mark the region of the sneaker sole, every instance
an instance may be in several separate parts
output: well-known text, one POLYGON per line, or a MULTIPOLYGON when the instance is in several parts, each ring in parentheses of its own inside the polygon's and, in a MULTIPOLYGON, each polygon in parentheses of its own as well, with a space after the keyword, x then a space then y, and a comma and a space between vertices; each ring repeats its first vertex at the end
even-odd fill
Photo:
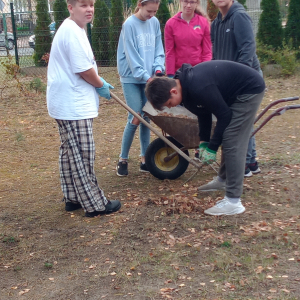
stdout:
POLYGON ((244 174, 244 177, 249 177, 253 176, 253 175, 252 171, 248 172, 250 173, 244 174))
POLYGON ((256 169, 258 170, 252 171, 250 171, 254 174, 257 174, 261 172, 260 168, 256 169))
POLYGON ((116 174, 120 177, 124 177, 129 175, 127 174, 120 174, 119 175, 118 170, 116 166, 117 173, 116 174))
POLYGON ((224 188, 220 188, 222 189, 209 189, 201 190, 203 189, 198 189, 199 192, 208 192, 219 191, 223 191, 227 190, 224 188))
POLYGON ((206 211, 203 212, 206 214, 216 216, 227 215, 231 215, 240 214, 244 212, 245 211, 245 207, 241 207, 243 208, 238 208, 230 212, 226 213, 210 213, 206 211))
POLYGON ((65 207, 65 211, 69 212, 77 210, 83 208, 80 206, 76 207, 69 208, 71 207, 65 207))
POLYGON ((116 172, 117 176, 121 177, 125 177, 129 175, 128 174, 124 175, 122 175, 117 172, 117 174, 116 172))
MULTIPOLYGON (((121 203, 113 210, 115 211, 108 211, 98 212, 100 213, 96 216, 106 215, 114 213, 118 211, 119 211, 120 207, 121 209, 122 204, 121 203)), ((85 213, 85 217, 93 218, 95 216, 90 216, 86 214, 85 213)))

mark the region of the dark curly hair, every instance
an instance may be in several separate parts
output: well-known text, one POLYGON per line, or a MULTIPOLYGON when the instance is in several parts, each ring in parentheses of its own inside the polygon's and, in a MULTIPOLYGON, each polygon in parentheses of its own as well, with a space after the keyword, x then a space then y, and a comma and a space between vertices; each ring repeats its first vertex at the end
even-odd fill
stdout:
POLYGON ((171 97, 171 95, 170 90, 175 87, 176 87, 176 81, 173 79, 166 77, 156 77, 146 84, 145 93, 148 100, 156 110, 162 110, 165 105, 165 104, 171 97))

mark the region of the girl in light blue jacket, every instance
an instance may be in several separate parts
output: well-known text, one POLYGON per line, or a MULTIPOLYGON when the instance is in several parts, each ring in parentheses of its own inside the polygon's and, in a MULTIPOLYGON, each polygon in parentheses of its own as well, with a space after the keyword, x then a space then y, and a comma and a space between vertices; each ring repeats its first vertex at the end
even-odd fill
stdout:
MULTIPOLYGON (((155 16, 159 6, 159 0, 138 0, 137 7, 133 15, 126 20, 123 25, 119 40, 117 54, 117 65, 125 99, 128 106, 143 117, 149 123, 149 119, 144 114, 142 109, 147 101, 144 90, 147 82, 151 80, 154 74, 160 75, 164 73, 164 69, 165 57, 161 37, 161 33, 159 21, 155 16)), ((150 130, 128 111, 128 119, 123 134, 120 158, 117 167, 117 176, 128 176, 128 165, 129 151, 137 128, 140 127, 139 134, 141 151, 140 154, 141 159, 140 172, 148 172, 145 162, 145 153, 150 141, 150 130)))

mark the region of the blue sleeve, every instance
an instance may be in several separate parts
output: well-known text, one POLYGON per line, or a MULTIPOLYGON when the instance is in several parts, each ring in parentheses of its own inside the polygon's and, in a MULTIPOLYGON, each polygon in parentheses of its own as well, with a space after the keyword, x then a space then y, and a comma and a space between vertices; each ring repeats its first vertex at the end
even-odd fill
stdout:
POLYGON ((148 73, 147 70, 144 69, 143 64, 143 60, 138 52, 137 46, 134 42, 135 40, 130 24, 126 23, 123 26, 122 33, 121 31, 123 41, 124 49, 125 54, 127 62, 134 78, 137 80, 142 81, 142 80, 146 81, 151 77, 148 73))
POLYGON ((154 73, 158 70, 165 72, 165 57, 164 50, 161 37, 161 32, 159 22, 157 22, 158 24, 158 28, 155 41, 155 54, 153 66, 153 73, 154 73))
POLYGON ((239 54, 237 62, 241 63, 248 66, 252 67, 253 63, 253 59, 256 53, 256 47, 251 18, 245 13, 240 13, 235 16, 234 21, 234 32, 235 38, 237 45, 237 49, 239 54))

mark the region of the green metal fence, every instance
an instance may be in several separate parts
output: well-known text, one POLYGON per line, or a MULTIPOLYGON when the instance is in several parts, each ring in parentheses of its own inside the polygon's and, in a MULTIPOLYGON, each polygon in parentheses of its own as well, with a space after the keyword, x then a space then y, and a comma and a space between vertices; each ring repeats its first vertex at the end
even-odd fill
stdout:
MULTIPOLYGON (((31 4, 34 2, 28 1, 30 8, 27 3, 21 12, 19 7, 14 7, 13 3, 10 3, 10 12, 0 14, 0 27, 3 38, 0 42, 0 71, 0 90, 4 85, 8 87, 12 77, 9 73, 9 64, 17 64, 23 77, 36 77, 45 78, 47 70, 46 66, 37 65, 34 59, 35 49, 37 45, 35 43, 35 30, 37 22, 36 6, 31 4)), ((100 57, 100 51, 108 51, 106 61, 97 61, 101 67, 101 74, 108 72, 116 72, 115 68, 116 64, 115 59, 117 53, 111 53, 117 48, 109 46, 110 41, 109 26, 105 27, 93 27, 93 30, 102 30, 102 36, 104 36, 103 44, 107 44, 106 50, 100 49, 94 43, 93 50, 96 57, 100 57)), ((254 31, 257 32, 258 24, 260 13, 260 0, 246 0, 247 10, 253 21, 254 31)), ((174 15, 179 9, 180 4, 179 0, 172 0, 168 2, 171 15, 174 15)), ((53 25, 54 19, 53 13, 51 5, 49 5, 49 13, 51 22, 47 25, 52 37, 55 33, 55 29, 53 25)), ((124 9, 124 20, 133 12, 130 8, 131 0, 125 0, 123 4, 126 9, 124 9)), ((286 16, 286 4, 287 0, 279 0, 282 7, 282 14, 283 20, 286 16)), ((206 12, 207 0, 201 0, 201 6, 206 12)), ((95 9, 95 16, 101 13, 100 9, 95 9)), ((90 39, 92 41, 91 30, 87 30, 90 39)), ((110 20, 110 26, 114 26, 114 20, 110 20)), ((108 8, 111 9, 110 1, 107 1, 108 8)), ((109 23, 109 14, 107 18, 109 23)), ((12 87, 15 85, 12 82, 12 87)), ((115 77, 117 78, 117 73, 115 77)))

